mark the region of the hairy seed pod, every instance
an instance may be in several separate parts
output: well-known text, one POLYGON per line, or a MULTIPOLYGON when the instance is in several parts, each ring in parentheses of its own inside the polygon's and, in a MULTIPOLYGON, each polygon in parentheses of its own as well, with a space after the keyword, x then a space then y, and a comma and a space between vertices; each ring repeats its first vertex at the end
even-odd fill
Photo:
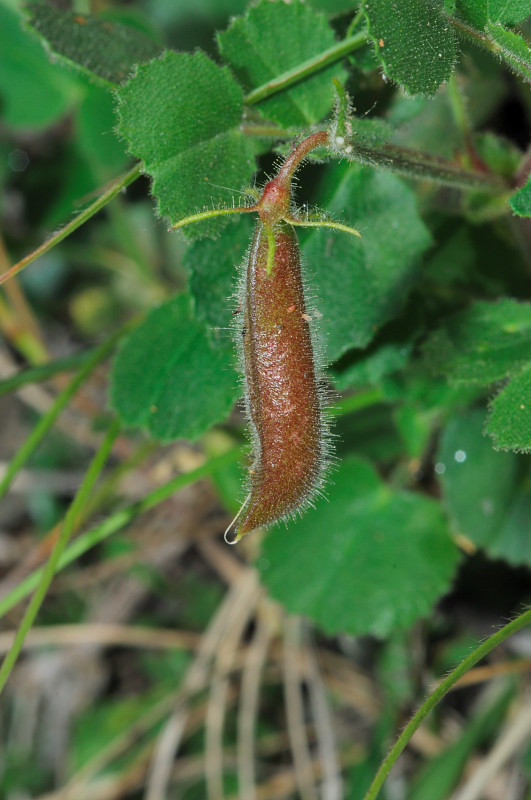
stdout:
MULTIPOLYGON (((254 460, 251 471, 250 492, 240 511, 225 533, 225 540, 232 545, 254 529, 292 516, 311 504, 311 498, 320 488, 328 461, 328 430, 324 417, 309 324, 311 319, 306 310, 301 272, 300 253, 294 227, 322 227, 343 231, 359 238, 360 232, 339 222, 323 219, 302 219, 292 207, 291 188, 293 176, 304 159, 316 147, 331 146, 329 131, 316 131, 294 145, 275 177, 267 182, 258 201, 249 207, 205 211, 194 214, 174 224, 175 228, 219 216, 244 213, 258 213, 259 219, 249 253, 246 275, 241 288, 239 305, 243 315, 241 346, 247 409, 254 445, 254 460)), ((350 134, 349 101, 345 93, 339 92, 341 102, 333 134, 336 148, 350 134)), ((352 145, 344 146, 344 153, 352 151, 352 145)))
POLYGON ((257 225, 250 250, 246 274, 242 288, 240 305, 243 313, 242 348, 247 408, 255 449, 251 475, 250 493, 239 514, 225 534, 226 541, 234 543, 251 530, 289 516, 304 505, 320 483, 324 456, 322 412, 311 337, 302 281, 299 244, 293 227, 284 221, 278 222, 273 227, 274 255, 270 265, 272 240, 261 220, 257 225))

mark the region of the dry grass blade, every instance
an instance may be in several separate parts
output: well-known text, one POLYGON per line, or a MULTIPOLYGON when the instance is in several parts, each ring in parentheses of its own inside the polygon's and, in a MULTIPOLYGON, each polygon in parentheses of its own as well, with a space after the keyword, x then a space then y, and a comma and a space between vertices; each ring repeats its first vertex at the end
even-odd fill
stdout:
POLYGON ((478 683, 490 680, 505 675, 523 673, 531 671, 531 658, 522 658, 485 665, 472 669, 461 678, 451 690, 454 691, 478 683))
MULTIPOLYGON (((201 639, 197 634, 186 631, 155 629, 145 627, 100 623, 55 625, 33 628, 28 635, 25 642, 24 649, 36 648, 50 645, 66 647, 74 645, 123 646, 139 648, 168 649, 180 648, 195 649, 201 639)), ((15 633, 10 631, 0 633, 0 655, 3 655, 10 649, 15 633)))
POLYGON ((239 590, 239 598, 233 609, 226 633, 220 645, 211 682, 206 722, 206 770, 207 792, 209 800, 222 800, 224 794, 223 789, 223 733, 227 695, 229 687, 229 675, 234 665, 237 649, 249 620, 254 613, 261 592, 256 572, 249 569, 236 585, 239 590))
MULTIPOLYGON (((170 779, 174 759, 183 732, 187 714, 185 701, 193 693, 202 688, 207 682, 210 663, 219 648, 235 609, 240 603, 242 594, 248 590, 240 584, 232 587, 225 598, 204 636, 198 649, 197 655, 185 678, 181 689, 178 694, 172 713, 158 739, 151 766, 145 796, 146 800, 158 800, 165 796, 166 788, 170 779)), ((249 571, 248 580, 254 583, 256 579, 249 571)))
POLYGON ((318 664, 312 648, 308 646, 307 650, 308 670, 308 680, 313 716, 317 737, 317 741, 322 767, 323 780, 321 792, 323 800, 341 800, 343 793, 341 770, 337 754, 332 718, 318 664))
POLYGON ((238 722, 238 775, 239 793, 241 800, 256 800, 255 769, 255 731, 259 705, 259 693, 263 668, 265 663, 271 639, 271 628, 268 611, 271 606, 271 602, 265 599, 261 602, 257 617, 257 627, 243 666, 238 722))
POLYGON ((494 778, 503 765, 523 747, 528 743, 531 736, 531 703, 527 703, 504 730, 490 752, 484 759, 481 764, 464 786, 453 795, 452 800, 481 800, 484 790, 494 778))
POLYGON ((304 706, 298 667, 298 658, 300 650, 302 631, 300 618, 286 616, 284 626, 284 683, 288 730, 293 757, 297 786, 302 800, 317 800, 318 797, 314 779, 314 772, 311 755, 309 749, 304 714, 304 706))

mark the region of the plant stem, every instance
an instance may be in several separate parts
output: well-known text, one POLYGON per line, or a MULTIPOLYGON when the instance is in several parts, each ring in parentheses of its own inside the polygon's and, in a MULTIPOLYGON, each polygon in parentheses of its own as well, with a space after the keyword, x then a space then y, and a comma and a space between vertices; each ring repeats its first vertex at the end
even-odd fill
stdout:
POLYGON ((4 336, 19 353, 30 363, 42 363, 46 358, 46 351, 39 340, 35 337, 34 333, 22 324, 13 310, 9 305, 2 294, 0 294, 0 330, 4 336))
POLYGON ((496 194, 501 194, 509 189, 507 183, 499 176, 475 170, 465 170, 457 164, 448 160, 428 153, 418 152, 392 144, 385 144, 375 148, 364 146, 357 147, 355 143, 349 158, 369 165, 389 168, 396 172, 412 177, 428 180, 457 188, 489 192, 496 194))
POLYGON ((531 623, 531 607, 495 633, 483 642, 467 657, 434 689, 414 715, 380 766, 363 800, 375 800, 391 769, 421 723, 436 705, 467 671, 510 636, 531 623))
MULTIPOLYGON (((242 454, 243 448, 239 446, 212 458, 198 468, 176 477, 149 493, 141 500, 131 504, 113 513, 100 524, 80 535, 68 548, 59 561, 58 570, 61 570, 99 543, 123 528, 140 514, 156 506, 174 493, 195 482, 211 475, 237 460, 242 454)), ((358 411, 382 401, 381 392, 376 389, 370 389, 340 400, 330 409, 330 413, 337 416, 358 411)), ((0 619, 12 608, 28 596, 37 586, 42 574, 42 568, 38 568, 18 584, 0 600, 0 619)))
POLYGON ((367 31, 361 31, 339 42, 328 49, 276 77, 270 81, 256 88, 247 94, 243 101, 248 105, 254 105, 325 68, 343 58, 350 53, 362 47, 367 41, 367 31))
POLYGON ((447 16, 449 21, 462 36, 470 41, 475 45, 479 45, 495 56, 505 61, 508 68, 515 72, 522 78, 527 81, 531 81, 531 70, 528 61, 510 58, 510 54, 507 53, 503 46, 486 32, 477 29, 451 16, 447 16))
POLYGON ((493 42, 487 34, 471 26, 452 16, 448 16, 447 19, 455 28, 460 33, 473 43, 481 46, 497 56, 499 56, 501 49, 497 43, 493 42))
POLYGON ((114 442, 120 430, 119 422, 115 420, 111 425, 100 448, 93 459, 79 489, 66 514, 58 540, 46 564, 41 573, 37 588, 18 629, 13 643, 0 668, 0 692, 4 688, 22 648, 26 637, 35 620, 56 571, 61 556, 73 531, 78 515, 86 502, 109 456, 114 442))
POLYGON ((132 323, 129 323, 118 331, 107 341, 93 352, 87 361, 70 383, 57 397, 49 411, 43 415, 22 446, 16 453, 9 465, 4 476, 0 482, 0 499, 5 494, 16 474, 27 461, 55 421, 58 415, 62 411, 84 382, 98 365, 103 361, 112 350, 117 342, 130 327, 132 323))
MULTIPOLYGON (((243 447, 235 447, 222 455, 211 459, 201 466, 191 471, 176 477, 149 493, 141 500, 126 506, 112 514, 100 524, 80 535, 68 548, 59 560, 57 567, 58 571, 67 566, 94 546, 124 527, 140 514, 154 507, 184 487, 212 474, 216 471, 237 460, 243 451, 243 447)), ((0 618, 35 589, 43 573, 43 569, 39 568, 33 572, 10 591, 0 602, 0 618)))
POLYGON ((24 369, 3 380, 0 381, 0 396, 6 395, 19 389, 27 384, 40 382, 52 377, 59 373, 71 371, 83 366, 94 353, 94 350, 86 350, 81 352, 57 359, 44 364, 24 369))
MULTIPOLYGON (((17 280, 13 280, 6 284, 5 291, 6 297, 10 307, 9 312, 18 335, 24 334, 26 338, 28 353, 26 357, 31 364, 43 363, 49 360, 49 354, 37 319, 20 285, 17 280)), ((5 273, 10 267, 10 262, 3 238, 0 234, 0 271, 5 273)))
POLYGON ((467 155, 466 166, 486 170, 485 164, 481 162, 477 154, 474 143, 473 135, 464 97, 459 84, 456 71, 454 71, 449 78, 447 86, 448 97, 450 106, 456 126, 460 132, 467 155))
POLYGON ((70 222, 54 234, 41 245, 14 265, 0 276, 0 284, 11 278, 35 260, 46 253, 76 230, 105 206, 126 187, 139 177, 142 168, 141 164, 136 164, 131 170, 115 180, 111 185, 95 202, 90 205, 70 222))
POLYGON ((342 398, 331 407, 328 412, 335 417, 356 412, 385 401, 384 400, 381 390, 377 388, 371 388, 364 391, 358 392, 349 396, 342 398))

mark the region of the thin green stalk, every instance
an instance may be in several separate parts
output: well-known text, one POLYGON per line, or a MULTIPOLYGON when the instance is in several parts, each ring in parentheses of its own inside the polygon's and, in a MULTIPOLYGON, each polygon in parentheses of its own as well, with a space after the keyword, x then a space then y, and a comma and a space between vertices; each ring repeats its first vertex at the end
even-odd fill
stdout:
POLYGON ((66 388, 57 397, 48 412, 42 416, 22 446, 17 452, 11 461, 3 478, 0 482, 0 499, 5 494, 17 473, 27 461, 50 429, 60 413, 70 401, 84 382, 94 370, 109 354, 113 349, 116 343, 132 325, 131 324, 124 326, 107 341, 93 352, 88 360, 66 388))
MULTIPOLYGON (((80 535, 68 548, 59 560, 57 569, 60 571, 97 544, 124 527, 140 514, 156 506, 176 492, 226 466, 239 458, 242 452, 243 447, 236 447, 222 455, 211 459, 196 469, 174 478, 162 486, 149 493, 141 500, 125 507, 113 513, 100 524, 80 535)), ((0 602, 0 618, 18 603, 29 595, 38 584, 43 573, 43 567, 32 573, 11 590, 0 602)))
POLYGON ((350 53, 362 47, 367 41, 367 31, 361 31, 347 38, 328 49, 276 77, 270 81, 256 88, 246 95, 244 102, 248 105, 254 105, 300 81, 318 72, 328 66, 340 60, 350 53))
POLYGON ((471 26, 452 16, 448 16, 447 18, 457 31, 470 41, 476 45, 479 45, 496 55, 500 55, 500 49, 501 49, 497 43, 493 42, 487 34, 471 26))
POLYGON ((370 388, 370 389, 342 398, 329 409, 329 413, 335 416, 340 416, 362 410, 378 403, 385 402, 381 390, 377 388, 370 388))
POLYGON ((60 373, 72 371, 84 365, 94 353, 93 349, 87 350, 68 356, 54 360, 44 364, 24 369, 9 377, 0 381, 0 397, 13 392, 28 384, 44 381, 60 373))
MULTIPOLYGON (((212 475, 238 459, 244 451, 244 447, 238 446, 220 455, 213 457, 196 469, 176 477, 149 493, 141 500, 119 509, 98 525, 80 535, 68 548, 59 561, 58 571, 63 569, 89 550, 129 524, 133 519, 162 502, 176 492, 201 479, 212 475)), ((29 595, 37 586, 42 574, 42 568, 34 571, 7 593, 0 601, 0 619, 10 610, 29 595)), ((358 411, 382 401, 381 392, 377 389, 369 389, 341 400, 330 409, 330 413, 337 416, 358 411)))
POLYGON ((465 100, 458 82, 457 76, 454 71, 448 80, 447 89, 450 106, 454 119, 456 125, 460 133, 469 156, 476 156, 475 151, 469 117, 467 111, 465 100))
POLYGON ((352 152, 348 158, 370 165, 389 168, 396 172, 415 178, 427 180, 461 189, 466 189, 500 194, 508 190, 508 185, 501 177, 490 173, 464 169, 456 163, 432 154, 414 151, 394 144, 386 144, 373 148, 365 146, 357 146, 354 139, 352 152))
POLYGON ((47 355, 46 350, 43 346, 42 342, 37 338, 34 331, 23 324, 19 318, 16 312, 6 300, 2 294, 0 294, 0 330, 4 336, 23 357, 30 363, 40 363, 46 359, 47 355))
POLYGON ((351 21, 348 28, 346 32, 346 37, 352 36, 359 25, 363 21, 364 17, 364 11, 362 7, 355 15, 351 21))
POLYGON ((0 285, 17 274, 28 265, 47 252, 70 235, 105 206, 126 187, 136 180, 141 173, 141 164, 136 164, 131 170, 115 180, 107 190, 93 203, 31 253, 15 264, 0 276, 0 285))
POLYGON ((66 514, 59 536, 52 552, 41 574, 37 588, 18 629, 13 643, 0 668, 0 692, 2 691, 9 677, 24 644, 25 639, 35 620, 57 569, 60 560, 75 526, 78 515, 86 502, 105 464, 110 453, 114 442, 120 430, 120 424, 116 419, 111 425, 100 448, 93 459, 75 497, 66 514))
POLYGON ((518 57, 514 58, 500 43, 487 32, 481 31, 449 15, 448 19, 458 32, 465 38, 473 43, 482 47, 492 54, 504 61, 507 67, 515 72, 522 78, 527 81, 531 81, 531 71, 529 60, 525 60, 518 57))
POLYGON ((379 768, 371 785, 363 800, 375 800, 392 767, 422 722, 437 704, 465 673, 507 638, 531 623, 531 607, 495 633, 483 642, 444 679, 439 684, 427 698, 414 715, 401 734, 379 768))

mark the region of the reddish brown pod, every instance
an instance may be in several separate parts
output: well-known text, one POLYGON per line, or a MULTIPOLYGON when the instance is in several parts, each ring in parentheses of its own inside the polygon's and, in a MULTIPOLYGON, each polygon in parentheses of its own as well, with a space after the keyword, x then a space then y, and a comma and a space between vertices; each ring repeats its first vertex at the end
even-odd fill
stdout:
POLYGON ((329 136, 326 131, 317 131, 295 146, 275 177, 267 183, 258 202, 249 208, 207 211, 182 220, 174 228, 222 214, 256 212, 260 218, 254 233, 240 295, 241 323, 241 353, 246 393, 246 403, 254 447, 253 462, 250 471, 250 492, 240 511, 225 533, 225 540, 232 545, 254 529, 288 517, 305 508, 321 484, 327 461, 327 428, 323 415, 322 401, 310 328, 311 318, 307 311, 301 272, 300 250, 294 226, 334 228, 359 236, 359 232, 342 224, 323 219, 311 220, 299 218, 291 208, 291 184, 294 172, 308 153, 316 147, 328 144, 329 136))
POLYGON ((299 244, 293 227, 285 222, 277 223, 274 230, 274 252, 272 264, 268 270, 268 253, 271 246, 265 226, 259 221, 252 241, 241 299, 243 326, 241 331, 247 410, 254 442, 255 456, 251 471, 251 488, 249 496, 237 518, 225 534, 226 540, 232 543, 256 528, 276 521, 291 514, 303 506, 320 483, 324 468, 325 434, 314 354, 301 273, 299 244))

